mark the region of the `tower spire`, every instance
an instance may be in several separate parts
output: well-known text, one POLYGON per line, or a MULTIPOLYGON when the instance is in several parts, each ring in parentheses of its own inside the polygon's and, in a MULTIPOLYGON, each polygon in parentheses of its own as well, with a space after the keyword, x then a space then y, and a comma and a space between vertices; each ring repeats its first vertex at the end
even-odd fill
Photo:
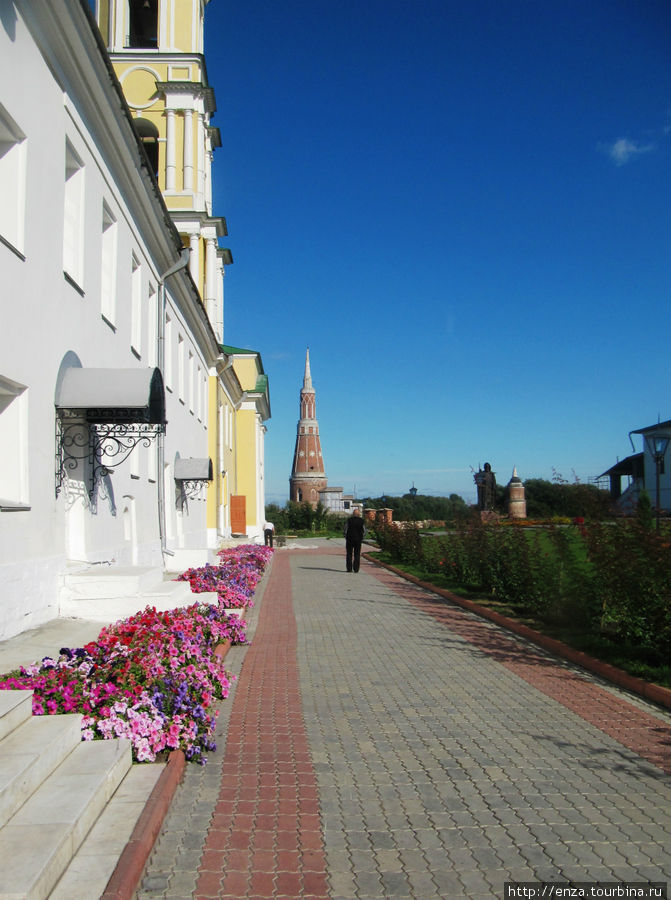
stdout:
POLYGON ((290 500, 296 502, 308 502, 315 508, 320 501, 319 491, 326 488, 327 484, 321 447, 318 422, 316 416, 315 392, 312 382, 308 347, 306 352, 305 369, 302 388, 300 392, 300 416, 297 427, 297 432, 293 463, 290 481, 290 500))
POLYGON ((309 350, 309 345, 306 350, 305 371, 303 385, 303 389, 312 389, 312 385, 310 365, 309 350))

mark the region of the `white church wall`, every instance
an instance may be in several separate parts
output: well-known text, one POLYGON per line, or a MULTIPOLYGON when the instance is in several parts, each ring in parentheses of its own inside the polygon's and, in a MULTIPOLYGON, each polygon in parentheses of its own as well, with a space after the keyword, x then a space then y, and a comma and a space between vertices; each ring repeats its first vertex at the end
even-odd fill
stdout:
MULTIPOLYGON (((59 587, 66 572, 80 564, 163 565, 157 508, 160 479, 156 442, 137 448, 128 460, 102 479, 92 497, 79 469, 65 478, 57 497, 55 393, 64 360, 89 368, 145 368, 157 362, 157 311, 161 270, 174 261, 177 253, 154 198, 140 196, 137 163, 123 157, 133 149, 104 65, 79 5, 56 0, 47 4, 25 2, 10 6, 0 25, 0 133, 15 134, 25 176, 19 216, 0 219, 0 273, 3 285, 0 306, 4 326, 0 335, 0 434, 11 439, 0 441, 0 573, 0 640, 57 616, 59 587), (84 177, 72 196, 66 187, 66 161, 84 177), (78 59, 85 80, 70 81, 72 61, 78 59)), ((197 384, 199 369, 204 382, 210 360, 184 311, 185 297, 173 301, 169 282, 166 306, 180 332, 187 365, 186 396, 166 391, 165 461, 172 464, 176 455, 207 457, 206 389, 197 384), (194 380, 188 382, 190 354, 194 380)), ((205 501, 192 500, 174 523, 173 542, 185 546, 206 546, 205 501)))

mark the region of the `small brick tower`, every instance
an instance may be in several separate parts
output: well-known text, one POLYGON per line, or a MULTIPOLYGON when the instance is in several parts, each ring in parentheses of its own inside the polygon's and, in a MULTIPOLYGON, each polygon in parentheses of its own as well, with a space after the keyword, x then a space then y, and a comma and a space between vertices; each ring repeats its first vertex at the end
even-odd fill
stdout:
POLYGON ((522 518, 526 518, 526 510, 525 487, 521 480, 517 474, 516 468, 514 468, 512 477, 508 485, 508 516, 515 519, 522 518))
POLYGON ((292 471, 290 479, 290 500, 296 502, 309 502, 314 509, 319 504, 319 491, 327 487, 327 478, 325 474, 319 432, 319 428, 316 416, 315 393, 312 383, 308 348, 306 352, 305 372, 300 397, 300 418, 298 424, 292 471))

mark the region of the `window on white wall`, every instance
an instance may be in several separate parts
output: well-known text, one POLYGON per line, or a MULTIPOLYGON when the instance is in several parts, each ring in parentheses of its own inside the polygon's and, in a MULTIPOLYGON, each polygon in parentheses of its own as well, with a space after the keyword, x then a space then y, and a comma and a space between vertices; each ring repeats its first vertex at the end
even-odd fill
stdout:
POLYGON ((84 246, 84 165, 71 143, 66 140, 65 179, 63 254, 63 269, 66 274, 80 289, 83 284, 84 246))
POLYGON ((109 206, 103 202, 102 219, 102 248, 101 271, 101 312, 106 321, 112 326, 116 326, 116 299, 117 277, 117 222, 109 206))
POLYGON ((193 354, 190 350, 188 353, 188 408, 193 414, 194 410, 194 389, 195 385, 194 360, 193 354))
POLYGON ((157 365, 157 296, 156 288, 151 284, 148 290, 146 342, 147 344, 147 362, 149 366, 154 367, 157 365))
POLYGON ((139 479, 141 475, 141 460, 143 454, 139 451, 145 449, 141 447, 134 449, 136 450, 129 455, 129 474, 132 479, 139 479))
POLYGON ((205 427, 207 427, 209 418, 209 380, 207 374, 204 374, 203 379, 203 400, 202 421, 205 427))
POLYGON ((26 386, 0 376, 0 508, 10 508, 28 504, 28 392, 26 386))
POLYGON ((157 478, 157 449, 155 442, 151 442, 151 446, 147 448, 146 452, 147 454, 147 477, 150 482, 156 482, 157 478))
POLYGON ((131 265, 131 348, 138 357, 142 357, 142 269, 140 264, 135 255, 133 253, 131 265))
POLYGON ((0 198, 0 235, 4 241, 20 253, 24 253, 26 146, 25 136, 0 103, 0 198))
POLYGON ((185 399, 185 350, 183 337, 179 333, 178 338, 177 352, 178 358, 178 397, 183 403, 185 399))
POLYGON ((163 362, 164 368, 164 379, 166 389, 172 392, 174 387, 173 374, 173 354, 174 350, 173 343, 173 324, 169 315, 166 315, 165 321, 164 338, 163 342, 164 346, 163 352, 164 358, 163 362))

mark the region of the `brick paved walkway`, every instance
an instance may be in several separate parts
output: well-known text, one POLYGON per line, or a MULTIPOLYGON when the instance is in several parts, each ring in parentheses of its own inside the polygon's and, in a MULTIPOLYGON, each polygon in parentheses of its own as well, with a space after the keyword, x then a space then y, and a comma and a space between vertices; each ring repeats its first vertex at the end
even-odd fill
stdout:
POLYGON ((138 898, 309 897, 343 900, 501 898, 506 880, 669 881, 671 875, 671 716, 558 661, 505 632, 366 562, 358 575, 344 573, 344 550, 330 545, 316 551, 278 551, 257 610, 258 625, 251 648, 233 648, 230 658, 241 674, 232 699, 223 704, 221 746, 205 768, 189 766, 143 882, 138 898))
POLYGON ((261 619, 243 668, 227 730, 223 767, 225 774, 205 844, 196 892, 199 897, 328 897, 316 780, 303 724, 296 659, 296 624, 292 607, 289 556, 280 554, 274 561, 272 578, 266 590, 261 619))

